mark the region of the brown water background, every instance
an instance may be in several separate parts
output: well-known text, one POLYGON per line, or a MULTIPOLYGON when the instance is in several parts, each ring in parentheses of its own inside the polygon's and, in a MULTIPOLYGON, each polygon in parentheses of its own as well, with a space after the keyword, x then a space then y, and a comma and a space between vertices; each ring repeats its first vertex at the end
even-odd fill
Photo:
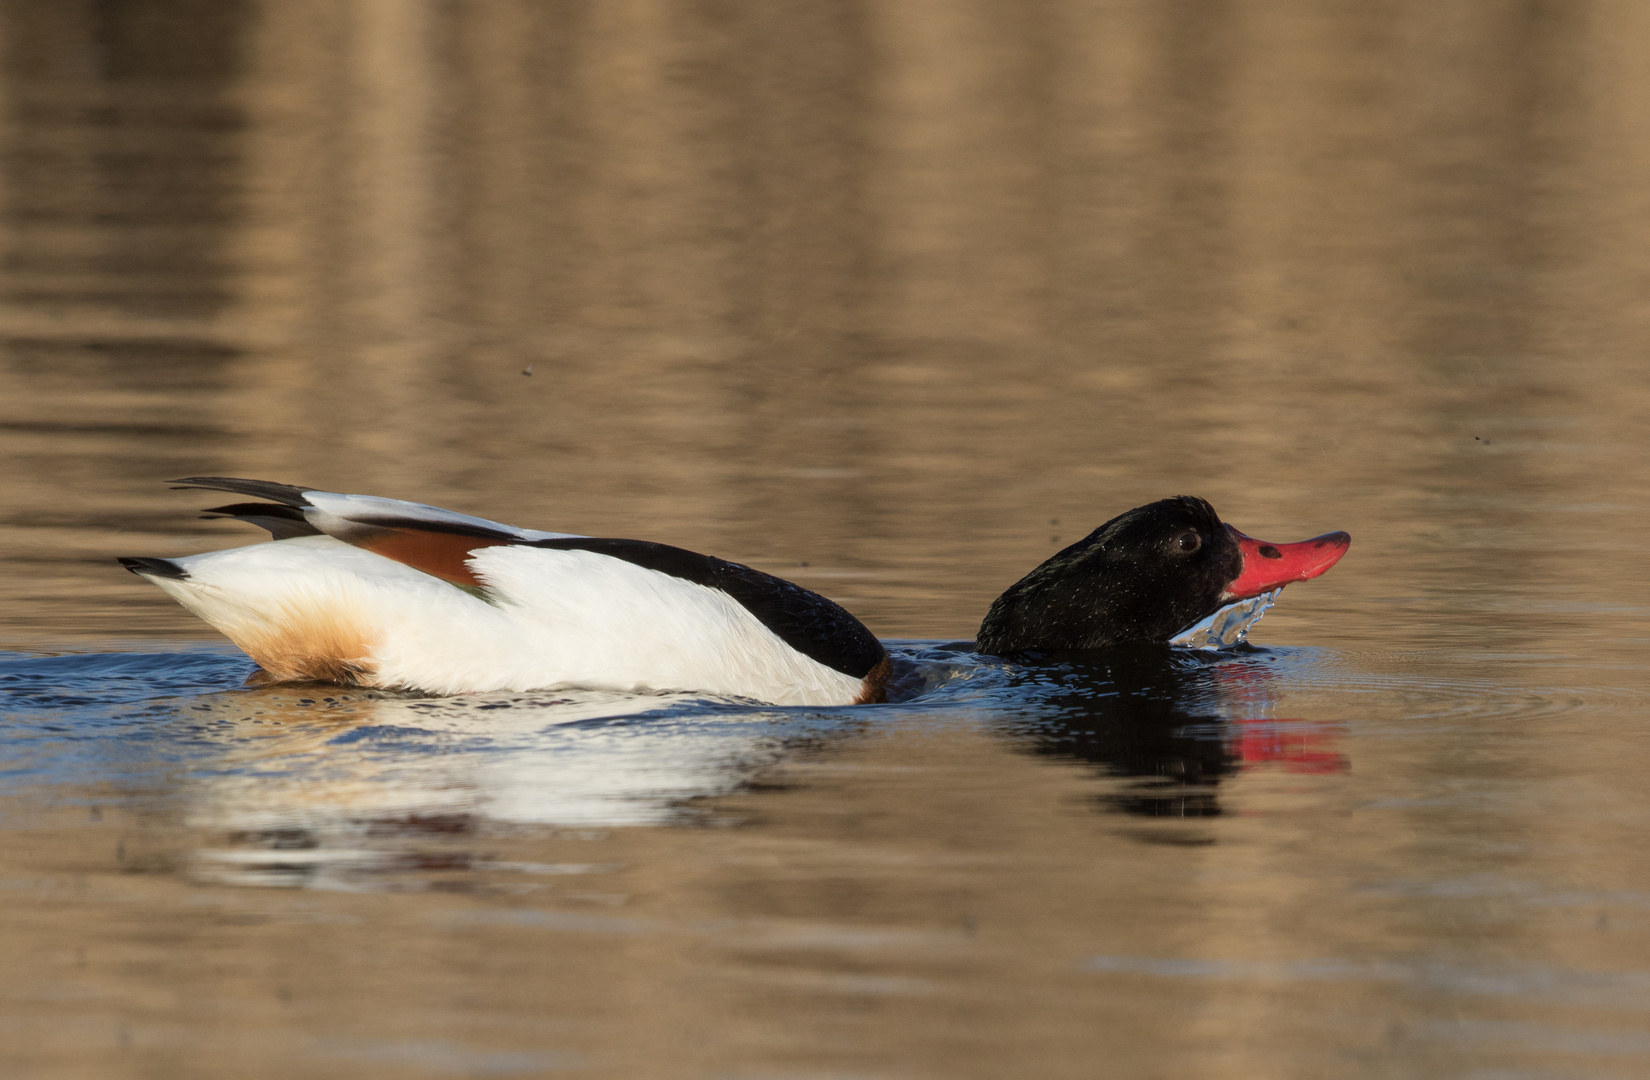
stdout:
MULTIPOLYGON (((1124 508, 1171 494, 1201 494, 1248 534, 1284 541, 1346 528, 1353 552, 1325 579, 1290 589, 1253 638, 1281 649, 1261 717, 1303 726, 1219 785, 1220 816, 1152 820, 1106 808, 1117 779, 1070 754, 1028 754, 981 708, 871 714, 706 783, 680 819, 588 827, 453 811, 482 796, 447 776, 394 804, 419 839, 365 837, 350 851, 417 850, 388 872, 281 891, 201 869, 196 854, 245 840, 223 821, 252 795, 155 754, 147 782, 122 787, 102 763, 6 781, 0 798, 0 1066, 24 1078, 573 1075, 750 1080, 918 1077, 1636 1077, 1650 1072, 1650 808, 1646 715, 1650 284, 1650 6, 1623 1, 938 0, 784 4, 642 0, 14 0, 0 10, 0 643, 24 653, 190 650, 215 635, 111 559, 184 554, 251 540, 160 482, 179 475, 248 476, 427 501, 532 527, 659 540, 751 563, 838 598, 883 638, 968 640, 992 597, 1039 560, 1124 508)), ((411 758, 326 772, 337 732, 389 722, 371 701, 338 721, 298 720, 292 698, 229 694, 225 776, 255 744, 253 699, 288 726, 279 804, 330 807, 341 822, 411 758)))

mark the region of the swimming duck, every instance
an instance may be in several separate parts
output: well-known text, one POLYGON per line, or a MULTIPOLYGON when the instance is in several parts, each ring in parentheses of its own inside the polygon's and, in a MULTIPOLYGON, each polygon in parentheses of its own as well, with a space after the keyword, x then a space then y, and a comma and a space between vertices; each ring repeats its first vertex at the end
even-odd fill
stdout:
MULTIPOLYGON (((892 664, 880 641, 839 604, 792 583, 736 563, 658 543, 524 529, 423 504, 238 478, 190 477, 173 483, 259 499, 209 509, 210 518, 240 520, 269 530, 273 541, 181 558, 121 558, 122 566, 152 582, 235 642, 261 667, 255 681, 318 681, 442 694, 569 687, 630 691, 696 690, 789 705, 865 704, 883 701, 892 664)), ((1341 532, 1292 545, 1263 545, 1225 526, 1202 499, 1181 497, 1130 510, 1043 563, 996 600, 981 629, 979 649, 992 653, 1098 647, 1134 640, 1163 641, 1229 602, 1322 574, 1345 552, 1350 539, 1341 532)))

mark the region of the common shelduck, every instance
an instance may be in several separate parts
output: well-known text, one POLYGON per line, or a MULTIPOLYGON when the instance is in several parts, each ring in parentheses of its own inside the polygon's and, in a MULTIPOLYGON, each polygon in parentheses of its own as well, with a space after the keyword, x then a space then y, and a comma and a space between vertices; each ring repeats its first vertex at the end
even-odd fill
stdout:
MULTIPOLYGON (((849 705, 885 701, 891 661, 878 638, 839 604, 792 583, 739 564, 658 543, 523 529, 418 503, 244 479, 193 476, 173 483, 265 499, 213 508, 206 515, 242 520, 270 531, 273 541, 177 559, 122 558, 124 567, 154 583, 240 646, 262 669, 257 682, 316 681, 440 694, 573 687, 627 691, 689 690, 749 698, 780 705, 849 705)), ((980 630, 978 648, 992 653, 1093 648, 1129 641, 1164 641, 1232 602, 1322 574, 1345 552, 1350 538, 1339 532, 1289 546, 1262 544, 1223 525, 1207 502, 1182 496, 1130 510, 1046 561, 996 600, 980 630)))

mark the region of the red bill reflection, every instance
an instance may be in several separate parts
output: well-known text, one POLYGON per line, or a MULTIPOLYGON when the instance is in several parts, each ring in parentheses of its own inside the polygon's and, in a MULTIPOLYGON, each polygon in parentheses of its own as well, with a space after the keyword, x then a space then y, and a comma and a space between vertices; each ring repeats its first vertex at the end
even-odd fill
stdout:
POLYGON ((1329 774, 1349 771, 1349 759, 1336 749, 1337 734, 1308 720, 1238 719, 1230 722, 1229 751, 1245 769, 1260 764, 1277 764, 1288 772, 1306 774, 1329 774))

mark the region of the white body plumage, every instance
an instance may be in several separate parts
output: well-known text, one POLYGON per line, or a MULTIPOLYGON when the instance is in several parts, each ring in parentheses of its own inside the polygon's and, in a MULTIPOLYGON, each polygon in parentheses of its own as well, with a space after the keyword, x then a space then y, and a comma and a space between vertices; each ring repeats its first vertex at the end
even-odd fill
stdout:
POLYGON ((122 560, 244 649, 273 681, 316 680, 444 694, 577 688, 620 691, 696 691, 786 705, 840 705, 879 700, 888 665, 880 647, 863 627, 829 601, 753 571, 678 549, 523 529, 416 503, 209 477, 191 484, 274 497, 278 503, 241 504, 212 511, 260 524, 284 539, 183 558, 122 560), (798 613, 824 612, 824 627, 847 630, 859 649, 857 675, 826 662, 842 654, 794 624, 798 613), (714 585, 730 572, 739 583, 729 588, 758 590, 742 599, 714 585), (783 590, 790 608, 767 610, 774 589, 783 590), (650 556, 665 559, 665 570, 645 564, 650 556))

